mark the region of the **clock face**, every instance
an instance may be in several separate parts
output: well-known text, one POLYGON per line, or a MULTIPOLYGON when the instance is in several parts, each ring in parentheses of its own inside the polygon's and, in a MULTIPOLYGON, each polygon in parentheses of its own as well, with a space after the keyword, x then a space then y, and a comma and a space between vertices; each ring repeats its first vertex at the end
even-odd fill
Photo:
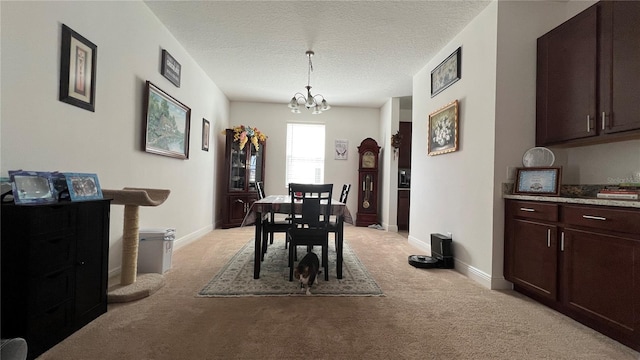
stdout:
POLYGON ((365 168, 374 168, 375 166, 375 156, 372 152, 368 151, 363 154, 362 159, 362 167, 365 168))

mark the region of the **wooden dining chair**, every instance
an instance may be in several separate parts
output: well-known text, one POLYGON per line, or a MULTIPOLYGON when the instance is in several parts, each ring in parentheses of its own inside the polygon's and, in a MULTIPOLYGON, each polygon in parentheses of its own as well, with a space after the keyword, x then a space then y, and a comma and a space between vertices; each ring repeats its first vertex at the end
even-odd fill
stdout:
MULTIPOLYGON (((269 238, 269 244, 273 244, 274 240, 274 233, 284 233, 288 230, 291 225, 291 222, 288 217, 284 219, 280 220, 276 219, 276 212, 272 209, 263 220, 262 227, 262 238, 265 239, 269 238)), ((265 241, 262 249, 264 254, 267 250, 267 242, 265 241)), ((264 189, 261 184, 260 188, 262 192, 262 198, 265 198, 264 189)), ((285 234, 285 250, 288 246, 288 240, 285 234)))
POLYGON ((292 224, 286 233, 289 240, 289 281, 293 280, 294 261, 298 246, 306 246, 308 252, 313 250, 313 246, 321 246, 322 250, 321 263, 324 269, 325 275, 325 281, 328 281, 328 227, 331 210, 331 202, 332 198, 333 184, 290 184, 291 202, 290 216, 292 224))
MULTIPOLYGON (((336 249, 338 249, 338 237, 343 235, 338 231, 342 230, 338 223, 338 220, 336 216, 332 216, 329 222, 329 233, 334 233, 335 243, 336 249)), ((352 184, 344 184, 342 188, 340 197, 339 201, 346 204, 351 185, 352 184)))

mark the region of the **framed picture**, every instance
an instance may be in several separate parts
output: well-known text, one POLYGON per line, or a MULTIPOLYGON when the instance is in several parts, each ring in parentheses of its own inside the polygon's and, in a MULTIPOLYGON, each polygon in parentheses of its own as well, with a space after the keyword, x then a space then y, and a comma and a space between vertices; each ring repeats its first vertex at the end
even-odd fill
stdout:
POLYGON ((95 111, 96 64, 97 62, 97 46, 64 24, 62 25, 61 44, 60 79, 59 100, 93 112, 95 111))
POLYGON ((189 151, 190 119, 191 109, 156 86, 147 80, 145 99, 146 100, 145 111, 144 151, 151 153, 182 159, 188 159, 189 151))
POLYGON ((429 115, 428 126, 428 155, 430 156, 453 152, 458 150, 459 127, 458 106, 458 99, 433 112, 429 115))
POLYGON ((161 74, 177 87, 180 87, 181 69, 181 65, 167 52, 169 51, 162 49, 162 57, 161 74))
POLYGON ((514 194, 538 195, 557 196, 560 194, 561 167, 529 167, 527 168, 518 168, 516 175, 516 183, 514 187, 514 194))
POLYGON ((207 120, 203 118, 202 127, 202 150, 207 151, 209 150, 209 146, 210 128, 210 122, 207 120))
POLYGON ((62 173, 65 177, 71 201, 84 201, 89 200, 102 199, 103 197, 98 178, 96 174, 84 173, 62 173))
POLYGON ((27 171, 17 170, 8 172, 10 178, 14 203, 20 205, 32 205, 52 203, 57 202, 57 194, 52 179, 52 174, 48 172, 27 171))
POLYGON ((348 158, 348 140, 339 139, 335 139, 335 154, 334 159, 339 160, 347 160, 348 158))
POLYGON ((455 51, 434 69, 431 73, 431 97, 435 96, 457 81, 461 78, 461 47, 460 47, 455 51))

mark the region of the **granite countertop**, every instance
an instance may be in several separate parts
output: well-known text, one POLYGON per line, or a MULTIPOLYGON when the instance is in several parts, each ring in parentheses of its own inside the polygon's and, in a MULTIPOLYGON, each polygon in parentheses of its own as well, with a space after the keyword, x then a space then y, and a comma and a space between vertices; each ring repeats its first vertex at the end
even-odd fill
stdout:
POLYGON ((507 183, 503 185, 503 198, 507 199, 524 200, 546 202, 577 204, 598 205, 602 206, 623 207, 640 208, 640 201, 636 200, 602 199, 596 197, 597 190, 603 186, 597 185, 562 185, 560 196, 519 195, 512 194, 513 184, 507 183))

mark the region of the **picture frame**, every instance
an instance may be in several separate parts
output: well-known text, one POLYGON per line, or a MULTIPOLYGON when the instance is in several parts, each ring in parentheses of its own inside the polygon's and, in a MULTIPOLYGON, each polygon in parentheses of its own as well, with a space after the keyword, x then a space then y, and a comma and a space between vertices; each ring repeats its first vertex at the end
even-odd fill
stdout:
POLYGON ((560 196, 561 171, 561 167, 524 167, 516 169, 516 181, 513 192, 515 194, 530 195, 560 196))
POLYGON ((432 98, 456 82, 461 79, 461 47, 459 47, 442 62, 431 71, 431 96, 432 98))
POLYGON ((335 152, 334 159, 337 160, 347 160, 348 158, 348 140, 344 139, 336 139, 334 144, 335 152))
POLYGON ((205 151, 209 151, 209 147, 210 129, 210 122, 207 120, 203 118, 202 127, 202 150, 205 151))
POLYGON ((458 100, 454 100, 443 107, 431 113, 428 119, 428 155, 431 156, 443 154, 457 151, 459 147, 459 104, 458 100))
POLYGON ((161 74, 177 87, 180 88, 181 72, 181 64, 174 59, 167 50, 163 49, 162 52, 161 70, 161 74))
POLYGON ((144 114, 144 151, 155 154, 182 159, 188 159, 189 155, 190 125, 190 121, 191 109, 149 81, 146 81, 144 114))
POLYGON ((62 173, 65 177, 71 201, 82 201, 103 199, 103 196, 97 175, 92 173, 62 173))
POLYGON ((59 89, 59 100, 66 103, 82 108, 89 111, 95 112, 96 67, 97 63, 97 46, 93 43, 64 24, 62 24, 61 39, 60 84, 59 89))
POLYGON ((52 179, 52 175, 50 172, 30 171, 14 170, 8 172, 10 179, 14 201, 15 205, 33 205, 54 203, 57 202, 57 194, 52 179))

